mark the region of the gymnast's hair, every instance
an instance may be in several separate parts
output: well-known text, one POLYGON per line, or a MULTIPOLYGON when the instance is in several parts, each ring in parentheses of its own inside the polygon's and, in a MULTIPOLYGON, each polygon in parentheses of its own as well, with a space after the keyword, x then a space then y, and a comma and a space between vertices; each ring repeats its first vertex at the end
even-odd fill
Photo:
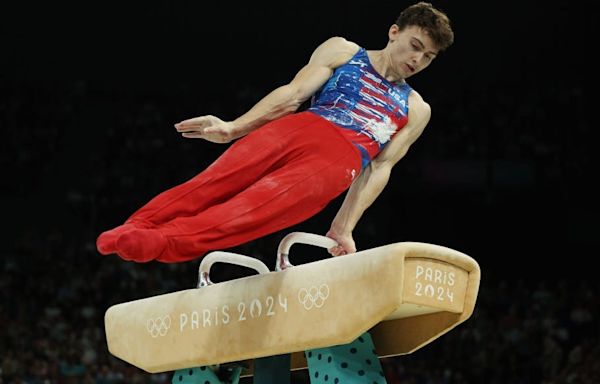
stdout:
POLYGON ((442 51, 449 47, 454 42, 454 34, 452 30, 450 21, 447 15, 442 11, 433 7, 432 3, 424 2, 419 2, 404 9, 397 18, 395 24, 402 30, 410 26, 417 26, 424 29, 438 49, 442 51))

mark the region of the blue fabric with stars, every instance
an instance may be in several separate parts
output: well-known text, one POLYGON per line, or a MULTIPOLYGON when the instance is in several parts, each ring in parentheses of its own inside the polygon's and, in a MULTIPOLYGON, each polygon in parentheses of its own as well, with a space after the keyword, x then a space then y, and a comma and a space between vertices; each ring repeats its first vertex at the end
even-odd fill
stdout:
POLYGON ((309 350, 305 352, 307 360, 311 384, 385 384, 387 383, 370 334, 366 332, 350 344, 340 345, 331 347, 309 350))

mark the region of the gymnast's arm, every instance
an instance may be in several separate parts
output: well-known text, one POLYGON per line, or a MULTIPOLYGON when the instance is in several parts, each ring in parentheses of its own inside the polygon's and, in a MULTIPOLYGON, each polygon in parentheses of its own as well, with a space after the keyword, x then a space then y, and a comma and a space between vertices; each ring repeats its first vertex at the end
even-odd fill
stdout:
POLYGON ((290 83, 277 88, 264 97, 247 112, 233 121, 224 121, 212 115, 203 116, 185 120, 175 125, 177 131, 187 138, 202 138, 209 141, 220 143, 226 143, 243 136, 263 125, 282 116, 295 112, 303 102, 309 98, 331 77, 333 70, 346 62, 355 54, 359 47, 355 44, 340 37, 332 37, 325 41, 314 50, 308 63, 298 72, 290 83))
POLYGON ((407 152, 409 148, 419 137, 429 121, 431 113, 430 107, 421 97, 418 93, 412 90, 409 101, 409 122, 395 136, 382 152, 365 168, 361 174, 352 184, 340 208, 333 221, 330 230, 325 235, 338 241, 339 245, 328 250, 334 256, 357 252, 352 235, 352 232, 363 213, 375 200, 380 194, 388 182, 392 168, 407 152))

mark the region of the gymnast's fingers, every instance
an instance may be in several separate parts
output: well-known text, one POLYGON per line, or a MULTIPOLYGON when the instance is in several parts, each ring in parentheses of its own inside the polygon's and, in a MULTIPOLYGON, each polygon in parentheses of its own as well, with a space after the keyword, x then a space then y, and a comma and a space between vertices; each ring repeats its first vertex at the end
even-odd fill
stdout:
POLYGON ((345 255, 346 253, 344 249, 340 246, 339 245, 329 249, 329 253, 335 256, 345 255))
POLYGON ((203 138, 203 133, 201 132, 183 132, 182 135, 182 137, 189 138, 203 138))
POLYGON ((202 116, 195 118, 184 120, 174 125, 178 132, 187 131, 201 129, 211 125, 213 116, 202 116))

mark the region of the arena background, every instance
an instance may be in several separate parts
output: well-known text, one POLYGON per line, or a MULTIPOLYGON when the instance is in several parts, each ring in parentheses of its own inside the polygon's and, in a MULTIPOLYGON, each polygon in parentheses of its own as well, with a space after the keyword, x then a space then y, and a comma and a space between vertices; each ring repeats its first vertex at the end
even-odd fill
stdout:
MULTIPOLYGON (((155 1, 146 3, 84 2, 73 4, 18 2, 0 9, 0 107, 1 145, 2 261, 0 265, 0 383, 99 383, 170 382, 168 375, 148 375, 110 356, 103 337, 103 312, 112 304, 195 286, 198 261, 172 265, 156 263, 136 264, 97 254, 94 243, 99 232, 117 225, 152 196, 193 176, 217 158, 227 146, 179 137, 172 124, 186 118, 212 113, 228 120, 241 114, 272 89, 287 82, 308 59, 313 49, 329 36, 342 36, 372 50, 385 47, 388 27, 408 2, 304 1, 250 2, 155 1)), ((359 250, 402 241, 419 241, 444 245, 469 254, 482 265, 482 284, 475 316, 454 331, 412 355, 383 361, 388 382, 517 383, 600 382, 600 306, 598 276, 598 193, 596 160, 597 64, 598 4, 592 1, 484 2, 433 1, 451 17, 456 35, 455 44, 422 73, 408 80, 432 106, 432 119, 424 134, 395 168, 389 185, 360 221, 354 234, 359 250)), ((260 258, 272 267, 277 244, 284 235, 295 230, 324 234, 343 197, 305 223, 231 250, 260 258)), ((213 279, 219 281, 245 275, 246 270, 216 265, 213 279)), ((299 244, 296 261, 309 262, 328 256, 299 244)), ((293 382, 308 382, 299 372, 293 382)))

